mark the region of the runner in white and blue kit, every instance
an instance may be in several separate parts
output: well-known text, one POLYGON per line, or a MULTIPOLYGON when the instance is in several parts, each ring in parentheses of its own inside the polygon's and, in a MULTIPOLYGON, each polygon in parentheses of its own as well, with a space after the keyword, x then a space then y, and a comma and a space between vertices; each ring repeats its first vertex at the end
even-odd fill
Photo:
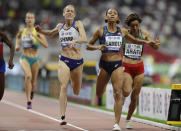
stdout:
POLYGON ((83 44, 87 42, 86 34, 84 28, 83 24, 80 20, 76 21, 74 20, 75 16, 75 7, 72 5, 68 5, 63 9, 63 14, 65 21, 63 24, 59 23, 54 29, 50 30, 41 30, 41 26, 36 26, 36 30, 46 35, 51 36, 59 33, 59 37, 60 43, 62 50, 59 63, 58 74, 59 81, 61 90, 60 91, 60 103, 61 125, 66 125, 65 117, 67 102, 67 89, 69 81, 70 79, 74 94, 77 95, 79 94, 82 83, 83 60, 83 59, 81 51, 81 44, 83 44))

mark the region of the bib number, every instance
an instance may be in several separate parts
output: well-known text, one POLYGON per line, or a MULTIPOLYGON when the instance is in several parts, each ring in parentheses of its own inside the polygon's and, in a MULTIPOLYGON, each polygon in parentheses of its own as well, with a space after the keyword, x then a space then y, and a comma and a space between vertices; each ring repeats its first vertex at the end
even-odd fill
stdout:
POLYGON ((107 50, 112 51, 120 51, 121 46, 122 42, 122 37, 120 36, 107 36, 105 37, 106 41, 106 44, 107 50))
POLYGON ((130 58, 140 59, 142 55, 142 50, 143 46, 141 45, 129 43, 126 43, 125 48, 125 56, 126 56, 130 58))

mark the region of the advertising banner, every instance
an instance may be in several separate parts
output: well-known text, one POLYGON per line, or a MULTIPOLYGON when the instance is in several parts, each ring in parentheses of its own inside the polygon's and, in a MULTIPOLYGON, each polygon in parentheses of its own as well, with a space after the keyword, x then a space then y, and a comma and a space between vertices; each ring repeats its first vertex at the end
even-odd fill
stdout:
POLYGON ((143 87, 141 90, 139 98, 139 115, 142 116, 151 117, 149 118, 154 118, 162 120, 166 120, 168 115, 168 111, 170 98, 170 93, 171 95, 170 89, 166 89, 154 88, 143 87))

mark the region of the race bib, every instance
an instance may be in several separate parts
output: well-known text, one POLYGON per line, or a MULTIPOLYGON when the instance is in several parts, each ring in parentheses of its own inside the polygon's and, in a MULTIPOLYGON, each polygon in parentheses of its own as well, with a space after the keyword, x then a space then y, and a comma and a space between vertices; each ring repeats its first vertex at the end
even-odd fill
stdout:
POLYGON ((60 33, 60 43, 62 47, 63 48, 68 47, 70 42, 74 40, 73 39, 72 32, 64 32, 60 33))
POLYGON ((134 44, 130 43, 126 43, 125 48, 125 56, 129 57, 130 58, 140 59, 142 55, 143 45, 134 44))
POLYGON ((121 46, 122 42, 122 37, 120 36, 107 36, 105 37, 106 41, 106 44, 107 50, 112 51, 120 51, 121 46))
POLYGON ((25 48, 31 48, 33 45, 33 37, 31 36, 24 36, 23 38, 22 36, 22 41, 24 49, 25 48))

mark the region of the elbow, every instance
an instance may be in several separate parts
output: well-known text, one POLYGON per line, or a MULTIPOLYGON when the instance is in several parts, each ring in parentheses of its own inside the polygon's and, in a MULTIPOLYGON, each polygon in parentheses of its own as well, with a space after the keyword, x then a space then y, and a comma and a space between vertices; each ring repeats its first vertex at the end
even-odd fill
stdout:
POLYGON ((43 47, 48 48, 48 44, 47 44, 43 47))
POLYGON ((85 43, 87 43, 87 38, 84 39, 85 43))
POLYGON ((155 50, 158 50, 160 48, 158 47, 154 47, 155 50))
POLYGON ((87 38, 85 38, 81 41, 83 41, 83 43, 87 43, 87 38))
POLYGON ((10 46, 10 50, 13 51, 15 50, 14 44, 13 46, 12 43, 10 46))
POLYGON ((84 43, 87 43, 87 40, 84 40, 84 43))
POLYGON ((17 52, 21 49, 19 47, 16 47, 15 51, 17 52))
MULTIPOLYGON (((80 38, 81 43, 87 43, 87 39, 86 36, 84 36, 80 38)), ((78 39, 78 41, 79 41, 79 40, 78 39)))
POLYGON ((88 44, 86 47, 87 51, 88 50, 90 49, 88 44))
POLYGON ((46 43, 41 43, 41 44, 44 48, 48 48, 48 42, 44 42, 46 43))
POLYGON ((88 50, 91 50, 92 49, 89 44, 86 46, 87 51, 88 50))
POLYGON ((48 48, 48 43, 46 39, 42 44, 44 47, 44 48, 48 48))
POLYGON ((13 44, 11 44, 10 47, 13 51, 14 49, 15 48, 13 44))

